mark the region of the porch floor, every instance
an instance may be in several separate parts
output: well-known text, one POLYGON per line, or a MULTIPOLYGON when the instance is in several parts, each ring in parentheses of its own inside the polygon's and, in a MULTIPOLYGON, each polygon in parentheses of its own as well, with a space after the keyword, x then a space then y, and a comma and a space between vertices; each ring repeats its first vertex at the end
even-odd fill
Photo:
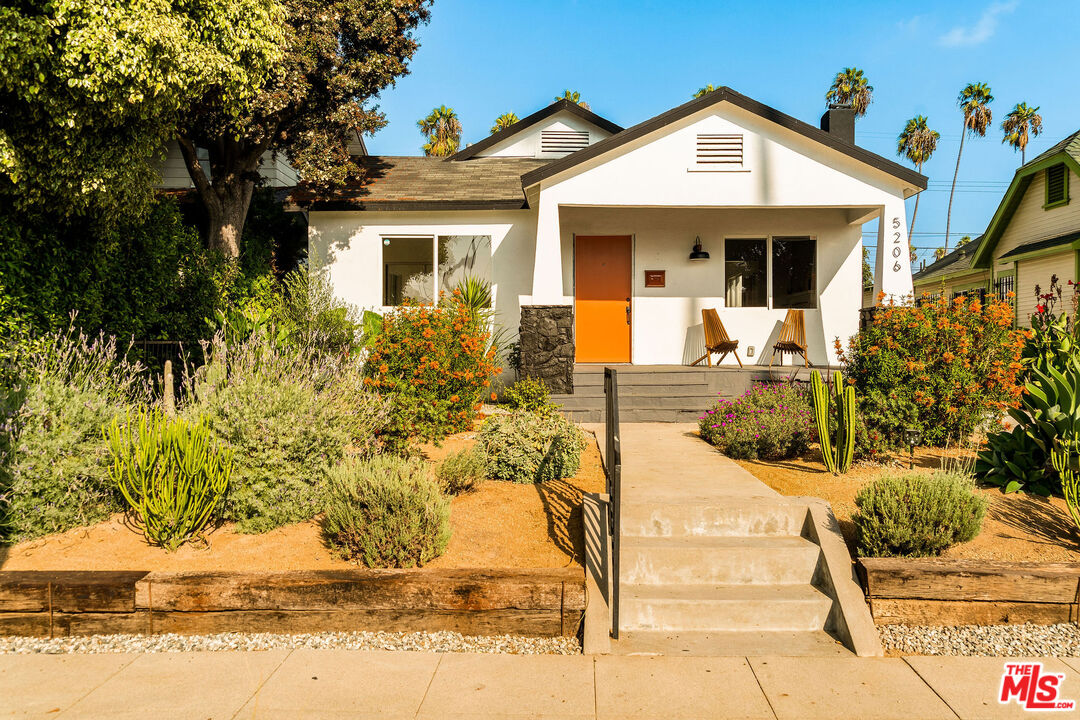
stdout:
POLYGON ((840 367, 834 366, 817 366, 810 368, 788 365, 762 366, 758 365, 734 366, 712 366, 601 364, 576 364, 574 371, 574 393, 553 395, 552 399, 569 419, 579 422, 603 422, 603 390, 604 367, 614 367, 618 372, 621 422, 693 422, 720 397, 737 397, 759 382, 809 382, 811 370, 818 369, 826 376, 840 367))

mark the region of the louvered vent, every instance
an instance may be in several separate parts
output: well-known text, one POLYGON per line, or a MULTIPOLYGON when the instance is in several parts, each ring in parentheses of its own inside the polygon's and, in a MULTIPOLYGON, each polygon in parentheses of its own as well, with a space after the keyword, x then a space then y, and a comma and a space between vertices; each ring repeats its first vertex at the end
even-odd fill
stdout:
POLYGON ((1067 198, 1067 170, 1065 164, 1058 164, 1047 169, 1046 173, 1047 191, 1046 201, 1047 205, 1064 202, 1067 198))
POLYGON ((589 133, 585 131, 565 130, 542 130, 541 135, 541 153, 571 153, 589 146, 589 133))
POLYGON ((699 165, 714 166, 741 166, 743 161, 743 136, 739 134, 698 134, 696 159, 699 165))

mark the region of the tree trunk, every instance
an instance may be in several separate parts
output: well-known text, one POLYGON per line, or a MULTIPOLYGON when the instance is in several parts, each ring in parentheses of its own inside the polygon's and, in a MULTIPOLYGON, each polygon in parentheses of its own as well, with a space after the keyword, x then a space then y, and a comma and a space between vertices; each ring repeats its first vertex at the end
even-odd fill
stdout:
POLYGON ((254 188, 254 181, 238 179, 229 183, 224 183, 219 187, 214 187, 212 191, 216 197, 216 202, 204 203, 207 214, 207 244, 209 249, 218 251, 230 258, 238 258, 240 251, 240 243, 254 188))
POLYGON ((946 231, 945 235, 944 248, 946 255, 948 252, 948 246, 951 221, 951 212, 960 163, 964 141, 967 130, 966 121, 962 131, 960 147, 958 153, 955 171, 951 189, 947 215, 946 231))
POLYGON ((205 210, 207 218, 207 246, 234 260, 239 257, 242 234, 258 174, 259 159, 263 152, 263 147, 239 148, 234 145, 218 149, 217 156, 211 155, 211 178, 207 177, 193 142, 189 138, 179 137, 178 141, 189 174, 205 210))
MULTIPOLYGON (((920 197, 921 199, 921 192, 916 195, 916 201, 908 229, 909 241, 909 245, 914 244, 914 228, 920 197)), ((917 170, 921 175, 922 162, 918 166, 917 170)))

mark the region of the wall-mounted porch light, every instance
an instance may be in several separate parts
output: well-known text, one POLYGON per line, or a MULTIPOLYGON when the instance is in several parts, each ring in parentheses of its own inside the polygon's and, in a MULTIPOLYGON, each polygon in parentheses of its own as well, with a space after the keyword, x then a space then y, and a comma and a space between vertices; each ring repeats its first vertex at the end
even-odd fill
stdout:
POLYGON ((697 261, 706 260, 710 258, 709 252, 703 250, 700 237, 696 237, 692 252, 690 253, 689 258, 692 261, 697 261))

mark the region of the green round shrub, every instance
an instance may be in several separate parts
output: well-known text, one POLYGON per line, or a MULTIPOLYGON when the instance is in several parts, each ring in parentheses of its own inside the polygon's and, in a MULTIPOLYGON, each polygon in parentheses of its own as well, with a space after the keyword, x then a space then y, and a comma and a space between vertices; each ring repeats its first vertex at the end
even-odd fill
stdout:
POLYGON ((383 455, 362 460, 349 459, 330 470, 328 500, 324 529, 328 540, 346 559, 355 560, 374 568, 404 568, 422 565, 444 552, 450 536, 450 504, 430 475, 427 464, 419 460, 383 455))
POLYGON ((552 479, 572 477, 578 472, 582 450, 587 446, 581 431, 572 423, 555 412, 536 412, 516 411, 508 414, 493 416, 486 421, 479 432, 479 440, 487 456, 488 478, 523 483, 534 483, 552 479))
POLYGON ((855 500, 858 510, 853 518, 856 527, 860 554, 864 556, 908 556, 917 557, 938 555, 953 544, 969 541, 979 533, 987 505, 986 499, 974 492, 974 481, 964 473, 938 471, 931 474, 913 472, 899 475, 886 475, 860 490, 855 500))
POLYGON ((486 478, 486 470, 487 460, 481 445, 477 445, 448 455, 438 466, 436 472, 437 479, 442 491, 448 495, 457 495, 475 490, 486 478))

